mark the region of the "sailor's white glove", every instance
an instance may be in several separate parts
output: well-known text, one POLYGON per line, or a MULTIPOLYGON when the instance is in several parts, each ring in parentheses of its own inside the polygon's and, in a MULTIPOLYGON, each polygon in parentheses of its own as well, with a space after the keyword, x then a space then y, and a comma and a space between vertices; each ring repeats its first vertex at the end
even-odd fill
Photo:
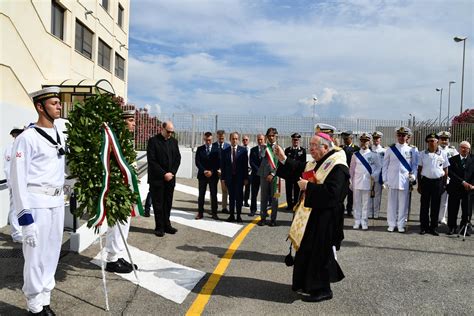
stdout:
POLYGON ((31 223, 31 224, 23 226, 22 227, 23 242, 27 245, 32 247, 36 247, 38 244, 38 234, 37 227, 35 223, 31 223))
POLYGON ((415 182, 416 180, 416 178, 413 174, 409 174, 409 181, 411 182, 415 182))

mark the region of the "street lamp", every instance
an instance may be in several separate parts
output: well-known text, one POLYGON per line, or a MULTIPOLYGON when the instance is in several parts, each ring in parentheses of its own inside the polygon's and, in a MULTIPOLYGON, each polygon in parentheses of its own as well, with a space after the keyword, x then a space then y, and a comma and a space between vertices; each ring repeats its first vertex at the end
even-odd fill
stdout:
POLYGON ((459 37, 457 36, 453 38, 455 42, 463 42, 463 55, 462 74, 461 93, 461 100, 460 109, 460 113, 464 112, 463 111, 463 96, 464 78, 464 73, 465 57, 465 53, 466 41, 467 37, 459 37))
POLYGON ((315 106, 317 99, 318 101, 317 97, 313 96, 312 98, 313 102, 313 111, 312 116, 314 119, 315 115, 315 106))
POLYGON ((436 91, 440 92, 440 102, 439 117, 439 126, 441 126, 441 119, 442 103, 442 98, 443 88, 436 88, 436 91))
POLYGON ((447 119, 447 126, 449 126, 450 112, 450 95, 451 85, 457 82, 453 81, 449 81, 448 90, 448 102, 447 119))

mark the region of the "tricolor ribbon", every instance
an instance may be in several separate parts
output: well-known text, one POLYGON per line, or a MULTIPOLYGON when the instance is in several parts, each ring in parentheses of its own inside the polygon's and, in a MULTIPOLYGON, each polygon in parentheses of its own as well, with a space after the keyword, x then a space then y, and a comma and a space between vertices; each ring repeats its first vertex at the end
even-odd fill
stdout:
MULTIPOLYGON (((268 161, 268 162, 272 169, 276 169, 278 165, 278 161, 273 151, 271 143, 270 145, 268 142, 265 151, 265 155, 268 161)), ((281 184, 278 177, 274 176, 272 182, 273 190, 274 194, 273 197, 275 198, 279 198, 280 196, 280 184, 281 184)))
POLYGON ((106 122, 102 124, 102 144, 100 156, 102 165, 104 170, 104 173, 101 192, 96 214, 93 218, 89 220, 89 227, 96 227, 101 226, 107 215, 106 201, 109 190, 110 178, 110 163, 111 153, 115 156, 119 168, 123 176, 124 184, 129 186, 132 191, 137 194, 136 204, 132 205, 131 210, 131 216, 144 215, 143 208, 139 192, 137 176, 131 167, 124 158, 122 150, 118 140, 114 132, 109 127, 106 122))

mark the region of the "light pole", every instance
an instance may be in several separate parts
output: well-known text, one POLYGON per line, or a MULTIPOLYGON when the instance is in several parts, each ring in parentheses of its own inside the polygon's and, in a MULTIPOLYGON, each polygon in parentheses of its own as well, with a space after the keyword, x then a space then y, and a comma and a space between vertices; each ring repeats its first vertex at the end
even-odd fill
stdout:
POLYGON ((463 42, 463 55, 462 74, 461 93, 461 100, 460 109, 460 113, 464 112, 463 111, 463 96, 464 78, 464 74, 465 56, 465 50, 467 37, 459 37, 457 36, 453 38, 455 42, 463 42))
POLYGON ((313 96, 313 107, 312 116, 314 120, 315 114, 315 106, 317 99, 317 97, 313 96))
POLYGON ((440 92, 440 102, 439 117, 439 126, 441 126, 441 119, 442 103, 442 98, 443 88, 436 88, 436 91, 440 92))
POLYGON ((453 81, 449 81, 448 90, 448 102, 447 119, 447 126, 449 126, 450 112, 450 95, 451 85, 457 82, 453 81))

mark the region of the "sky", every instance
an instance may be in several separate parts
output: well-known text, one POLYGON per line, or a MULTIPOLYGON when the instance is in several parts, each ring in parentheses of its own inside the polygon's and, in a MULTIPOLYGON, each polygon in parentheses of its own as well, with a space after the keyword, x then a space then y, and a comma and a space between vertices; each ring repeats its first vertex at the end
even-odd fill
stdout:
POLYGON ((333 117, 392 119, 408 119, 410 114, 422 120, 439 117, 440 94, 435 88, 443 88, 442 103, 442 117, 447 117, 449 81, 457 81, 451 86, 450 115, 459 114, 460 106, 463 43, 455 43, 453 36, 467 36, 464 93, 464 108, 473 108, 473 77, 474 1, 468 0, 384 0, 339 0, 323 1, 283 0, 279 1, 263 0, 131 0, 128 75, 128 102, 149 109, 152 114, 167 113, 298 116, 333 117))

